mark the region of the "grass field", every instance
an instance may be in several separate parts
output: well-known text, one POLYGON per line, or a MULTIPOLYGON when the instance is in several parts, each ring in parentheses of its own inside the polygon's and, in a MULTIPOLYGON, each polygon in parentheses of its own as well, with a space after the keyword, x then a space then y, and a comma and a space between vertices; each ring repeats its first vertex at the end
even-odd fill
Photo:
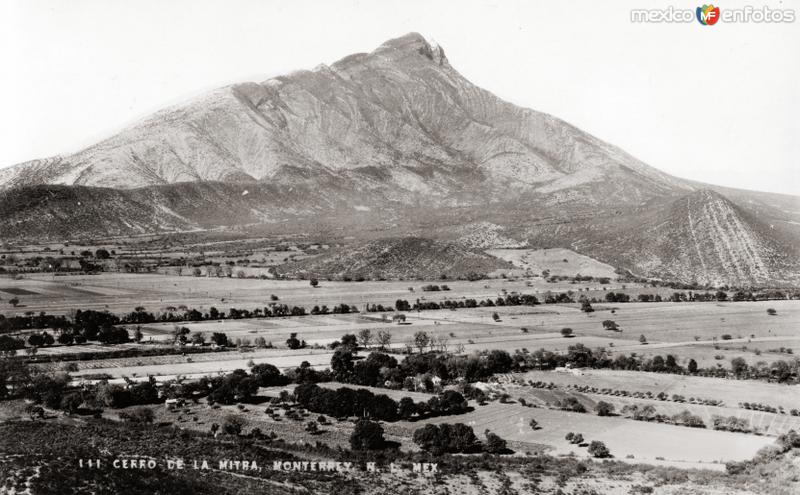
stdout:
POLYGON ((800 396, 798 386, 747 380, 738 380, 682 375, 615 370, 582 370, 580 375, 548 371, 531 371, 514 376, 515 380, 551 382, 561 386, 568 385, 587 385, 599 388, 645 392, 650 392, 655 395, 662 392, 669 395, 678 394, 687 398, 691 397, 721 400, 726 406, 737 407, 739 402, 756 402, 768 404, 777 407, 782 405, 785 409, 800 408, 800 396))
MULTIPOLYGON (((601 296, 603 289, 618 290, 623 286, 617 283, 602 286, 596 283, 572 284, 568 282, 548 283, 540 278, 510 280, 502 278, 476 281, 446 281, 452 290, 434 293, 421 291, 421 287, 429 282, 415 280, 393 281, 337 282, 321 280, 318 288, 311 288, 307 281, 295 280, 271 280, 183 276, 160 274, 102 273, 94 275, 58 275, 35 272, 18 281, 10 278, 0 281, 0 286, 30 292, 29 296, 20 296, 21 303, 16 309, 0 300, 0 310, 4 315, 23 314, 27 311, 45 311, 51 314, 63 314, 75 309, 106 309, 118 313, 131 312, 135 306, 143 306, 150 311, 158 311, 166 307, 183 305, 206 310, 213 305, 222 310, 231 307, 251 309, 268 305, 271 293, 278 295, 282 303, 305 306, 308 310, 315 305, 325 304, 331 307, 342 302, 362 308, 365 303, 391 305, 399 298, 412 301, 416 299, 438 300, 468 297, 480 299, 499 297, 503 290, 539 294, 549 291, 588 289, 601 296)), ((626 284, 631 291, 635 288, 635 284, 626 284)))

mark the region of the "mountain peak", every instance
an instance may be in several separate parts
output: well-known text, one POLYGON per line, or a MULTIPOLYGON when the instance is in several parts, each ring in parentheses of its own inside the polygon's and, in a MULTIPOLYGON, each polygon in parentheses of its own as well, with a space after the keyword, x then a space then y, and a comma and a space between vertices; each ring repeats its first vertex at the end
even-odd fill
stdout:
POLYGON ((426 39, 423 35, 415 32, 411 32, 403 36, 389 40, 385 42, 372 53, 382 53, 395 51, 402 52, 415 52, 426 57, 439 65, 443 65, 447 60, 445 56, 443 48, 434 41, 426 39))

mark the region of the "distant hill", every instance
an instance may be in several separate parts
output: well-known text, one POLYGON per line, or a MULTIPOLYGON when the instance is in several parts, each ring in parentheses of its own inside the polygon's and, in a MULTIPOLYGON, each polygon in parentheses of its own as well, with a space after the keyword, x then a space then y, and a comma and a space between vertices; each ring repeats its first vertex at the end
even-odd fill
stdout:
POLYGON ((330 278, 399 279, 453 279, 467 277, 471 274, 486 275, 498 269, 510 270, 516 268, 512 264, 478 250, 466 248, 460 244, 444 241, 415 237, 382 239, 337 249, 321 255, 278 267, 278 272, 284 275, 310 277, 330 278))
POLYGON ((109 138, 75 154, 35 160, 0 171, 0 240, 30 240, 137 234, 226 227, 287 226, 309 229, 321 222, 340 226, 353 236, 372 239, 382 231, 387 237, 410 236, 447 241, 467 249, 522 246, 564 247, 644 276, 723 283, 794 283, 800 276, 800 197, 730 189, 675 178, 645 164, 621 150, 550 115, 517 107, 470 83, 451 66, 442 48, 413 33, 386 42, 372 52, 348 56, 331 65, 300 71, 259 83, 235 84, 163 110, 109 138))

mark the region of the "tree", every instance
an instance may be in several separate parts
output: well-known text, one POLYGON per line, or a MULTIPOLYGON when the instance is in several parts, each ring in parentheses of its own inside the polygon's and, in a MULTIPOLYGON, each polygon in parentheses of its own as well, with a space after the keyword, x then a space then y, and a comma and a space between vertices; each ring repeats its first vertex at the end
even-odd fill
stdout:
POLYGON ((282 375, 279 369, 274 365, 266 363, 262 363, 252 366, 251 371, 252 375, 256 377, 260 386, 264 387, 279 386, 287 384, 289 381, 286 376, 282 375))
POLYGON ((318 423, 317 422, 312 420, 307 423, 305 429, 308 432, 313 435, 318 433, 319 431, 318 423))
POLYGON ((603 401, 599 401, 595 406, 595 410, 598 416, 611 416, 614 412, 614 408, 613 404, 603 401))
POLYGON ((37 334, 31 334, 28 338, 28 344, 34 347, 40 347, 44 345, 44 340, 41 334, 35 333, 37 334))
POLYGON ((137 325, 134 335, 134 339, 137 343, 141 342, 143 338, 143 334, 140 327, 138 326, 137 325))
POLYGON ((354 430, 350 437, 350 445, 353 450, 369 450, 380 449, 384 444, 383 429, 379 423, 365 419, 360 419, 356 422, 354 430))
POLYGON ((414 339, 414 345, 418 348, 420 353, 424 352, 424 349, 428 346, 430 342, 430 338, 427 333, 423 331, 415 332, 414 339))
POLYGON ((589 313, 594 311, 594 310, 590 303, 587 299, 585 299, 581 301, 581 311, 584 312, 589 313))
POLYGON ((218 332, 214 332, 211 337, 211 341, 216 345, 220 347, 226 347, 228 344, 228 339, 226 334, 218 332))
POLYGON ((105 249, 100 249, 96 250, 95 254, 95 258, 103 260, 111 258, 110 257, 110 253, 105 249))
POLYGON ((338 348, 334 353, 331 359, 331 369, 335 377, 338 381, 345 382, 349 381, 352 375, 354 369, 353 360, 353 355, 351 351, 345 348, 338 348))
POLYGON ((561 335, 566 338, 572 337, 573 331, 571 328, 566 327, 561 329, 561 335))
POLYGON ((610 451, 603 442, 599 441, 592 441, 588 448, 588 453, 596 458, 603 458, 610 457, 610 451))
POLYGON ((409 397, 403 397, 399 402, 398 409, 398 413, 401 418, 405 420, 409 419, 417 412, 416 403, 409 397))
POLYGON ((497 454, 501 454, 507 452, 507 442, 503 439, 497 435, 491 432, 487 429, 484 434, 486 438, 485 450, 490 453, 497 454))
POLYGON ((481 445, 474 433, 472 427, 461 423, 451 424, 444 423, 439 425, 429 424, 416 430, 413 435, 413 441, 421 448, 436 455, 446 452, 459 453, 467 453, 475 450, 481 445))
POLYGON ((690 360, 687 367, 688 371, 693 374, 697 372, 698 368, 698 364, 697 363, 694 359, 690 359, 690 360))
POLYGON ((647 341, 646 337, 642 334, 641 336, 640 334, 639 342, 642 344, 647 344, 647 341))
POLYGON ((370 329, 366 328, 361 330, 358 335, 358 339, 360 343, 362 348, 368 348, 372 341, 373 337, 372 333, 370 329))
POLYGON ((318 279, 314 278, 311 278, 310 281, 310 286, 314 288, 318 287, 319 283, 318 279))
POLYGON ((196 345, 203 345, 205 342, 205 337, 203 333, 201 332, 196 332, 192 334, 191 338, 191 342, 196 345))
POLYGON ((62 397, 59 407, 60 409, 68 414, 73 414, 78 412, 81 406, 84 402, 84 398, 81 392, 73 392, 67 394, 62 397))
POLYGON ((532 418, 529 422, 529 426, 534 430, 537 430, 541 428, 536 420, 532 418))
POLYGON ((392 335, 389 331, 379 330, 377 336, 377 342, 381 350, 385 350, 390 344, 392 339, 392 335))
POLYGON ((612 331, 618 331, 619 329, 619 325, 615 322, 612 320, 604 320, 602 323, 604 329, 612 331))
POLYGON ((15 297, 12 298, 8 300, 9 304, 16 308, 19 304, 20 302, 19 298, 15 297))
POLYGON ((130 338, 127 329, 119 327, 104 327, 99 332, 97 336, 98 341, 105 344, 110 344, 125 343, 130 341, 130 338))
POLYGON ((492 315, 492 317, 495 322, 499 322, 500 321, 500 317, 498 313, 496 312, 495 311, 492 315))
POLYGON ((736 357, 731 360, 731 370, 736 376, 740 376, 746 373, 748 366, 745 360, 741 357, 736 357))
POLYGON ((777 314, 777 311, 773 308, 768 308, 766 311, 768 315, 773 316, 777 314))
POLYGON ((66 390, 69 382, 69 376, 65 374, 47 375, 49 374, 38 374, 30 378, 23 391, 24 396, 37 404, 42 404, 51 409, 58 408, 66 390))
POLYGON ((63 345, 69 345, 73 343, 74 341, 74 337, 72 333, 64 331, 62 331, 59 335, 57 339, 58 342, 63 345))
POLYGON ((240 435, 244 428, 246 424, 245 419, 237 415, 229 415, 225 417, 222 426, 222 431, 227 434, 232 435, 240 435))
POLYGON ((16 354, 16 350, 22 349, 26 346, 22 339, 16 338, 6 335, 0 335, 0 354, 10 357, 16 354))
POLYGON ((340 339, 340 345, 343 349, 348 350, 354 352, 356 351, 358 346, 357 341, 358 341, 356 336, 352 334, 344 334, 340 339))

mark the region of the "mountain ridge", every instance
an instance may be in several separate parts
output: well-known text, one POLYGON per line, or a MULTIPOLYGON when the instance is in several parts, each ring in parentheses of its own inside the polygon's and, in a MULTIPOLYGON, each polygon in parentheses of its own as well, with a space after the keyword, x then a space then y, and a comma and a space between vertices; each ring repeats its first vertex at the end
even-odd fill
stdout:
POLYGON ((455 188, 479 184, 519 194, 538 192, 547 194, 605 177, 605 173, 620 174, 631 171, 640 184, 631 190, 662 194, 671 189, 692 189, 685 182, 651 168, 623 152, 550 115, 514 106, 471 84, 450 66, 441 47, 432 47, 422 36, 413 33, 387 42, 370 53, 346 57, 330 65, 273 78, 261 83, 233 84, 160 111, 125 130, 75 154, 30 161, 0 172, 0 187, 55 183, 126 188, 194 180, 287 180, 284 167, 320 167, 344 176, 361 167, 380 167, 390 174, 390 186, 442 196, 455 188), (460 180, 447 180, 447 175, 461 174, 460 180))
POLYGON ((0 172, 0 227, 3 239, 118 235, 278 224, 309 225, 319 219, 332 219, 358 232, 370 225, 395 237, 414 234, 449 240, 447 226, 490 224, 504 228, 504 235, 488 235, 506 244, 515 238, 529 246, 563 246, 623 268, 649 276, 720 283, 791 281, 800 277, 800 198, 713 186, 674 177, 643 163, 626 152, 551 115, 513 105, 472 84, 451 66, 443 49, 414 32, 385 42, 371 52, 350 55, 332 63, 262 81, 229 85, 162 110, 77 153, 27 162, 0 172))

